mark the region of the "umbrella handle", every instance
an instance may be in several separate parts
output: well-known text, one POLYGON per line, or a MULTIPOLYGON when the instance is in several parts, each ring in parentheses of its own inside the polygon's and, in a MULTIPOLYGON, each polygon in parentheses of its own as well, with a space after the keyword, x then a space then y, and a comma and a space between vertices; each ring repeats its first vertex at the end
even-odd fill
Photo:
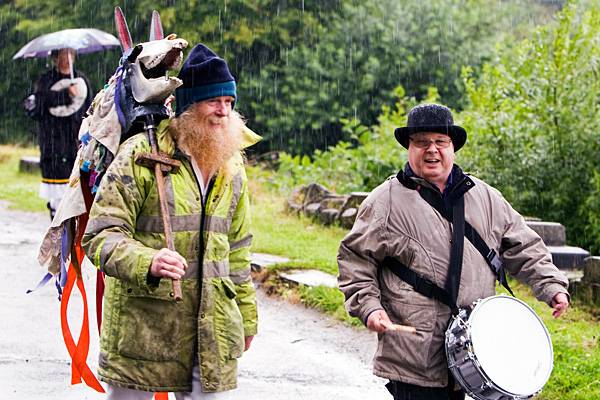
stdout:
POLYGON ((70 72, 70 76, 72 84, 74 84, 74 73, 73 64, 72 55, 70 50, 67 51, 68 55, 69 67, 70 72))

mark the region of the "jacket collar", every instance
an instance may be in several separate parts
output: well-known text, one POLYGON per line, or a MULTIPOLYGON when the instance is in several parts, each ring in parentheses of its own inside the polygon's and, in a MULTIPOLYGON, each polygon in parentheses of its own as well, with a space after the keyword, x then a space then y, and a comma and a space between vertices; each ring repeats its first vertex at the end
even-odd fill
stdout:
POLYGON ((397 175, 398 181, 404 186, 412 190, 422 190, 423 188, 434 192, 446 199, 452 201, 462 196, 475 185, 473 181, 467 174, 466 175, 458 165, 454 164, 443 193, 441 193, 437 187, 423 178, 416 175, 410 167, 409 163, 406 163, 404 170, 399 171, 397 175))

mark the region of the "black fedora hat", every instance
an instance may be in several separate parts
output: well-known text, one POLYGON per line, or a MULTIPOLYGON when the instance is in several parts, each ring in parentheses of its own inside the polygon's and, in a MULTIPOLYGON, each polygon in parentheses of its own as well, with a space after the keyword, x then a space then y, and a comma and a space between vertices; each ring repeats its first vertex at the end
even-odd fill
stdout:
POLYGON ((432 132, 446 134, 451 137, 454 147, 454 151, 458 151, 466 142, 467 134, 464 128, 454 125, 452 114, 449 108, 445 106, 436 104, 422 104, 416 106, 410 110, 407 120, 407 126, 396 128, 395 133, 396 140, 404 147, 408 149, 410 135, 422 132, 432 132))

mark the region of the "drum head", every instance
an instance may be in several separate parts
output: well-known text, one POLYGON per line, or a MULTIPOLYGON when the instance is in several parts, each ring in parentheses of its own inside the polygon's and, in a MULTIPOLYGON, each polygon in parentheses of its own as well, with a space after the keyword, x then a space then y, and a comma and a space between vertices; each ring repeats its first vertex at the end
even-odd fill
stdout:
POLYGON ((511 297, 501 295, 487 298, 477 304, 469 319, 473 350, 483 370, 493 383, 503 390, 516 395, 529 396, 538 392, 542 388, 549 378, 553 367, 553 357, 552 344, 548 333, 542 322, 532 309, 520 300, 511 297))

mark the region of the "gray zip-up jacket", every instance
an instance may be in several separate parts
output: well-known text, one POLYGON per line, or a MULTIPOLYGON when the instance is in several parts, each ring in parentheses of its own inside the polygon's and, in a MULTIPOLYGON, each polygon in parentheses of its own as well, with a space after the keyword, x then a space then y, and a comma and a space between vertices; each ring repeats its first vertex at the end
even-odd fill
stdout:
MULTIPOLYGON (((398 177, 409 184, 405 186, 395 177, 390 178, 374 190, 362 204, 353 227, 340 245, 338 257, 340 290, 345 294, 347 311, 365 323, 370 313, 383 308, 394 323, 415 326, 417 334, 387 331, 378 335, 379 340, 373 367, 374 374, 392 380, 428 387, 442 387, 447 385, 448 373, 444 345, 444 336, 451 314, 450 310, 446 305, 420 294, 381 264, 386 255, 392 257, 443 289, 448 273, 452 233, 452 224, 420 197, 418 190, 434 190, 441 196, 437 188, 420 178, 406 176, 401 172, 398 177)), ((568 280, 552 263, 550 253, 538 235, 526 225, 524 220, 496 190, 482 181, 465 175, 455 165, 454 188, 465 197, 465 218, 481 236, 489 246, 501 255, 506 271, 520 281, 529 285, 537 299, 549 304, 558 292, 567 293, 568 280)), ((464 308, 475 300, 495 295, 495 275, 475 247, 465 237, 462 271, 457 305, 464 308)))

